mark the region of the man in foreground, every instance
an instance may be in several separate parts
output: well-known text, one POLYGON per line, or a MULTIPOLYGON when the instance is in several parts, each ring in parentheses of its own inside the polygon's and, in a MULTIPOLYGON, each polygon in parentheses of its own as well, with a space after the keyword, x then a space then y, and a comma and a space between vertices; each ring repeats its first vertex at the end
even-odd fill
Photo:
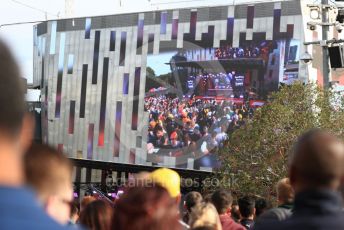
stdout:
POLYGON ((245 196, 238 199, 239 210, 242 218, 239 223, 247 229, 253 229, 254 224, 255 224, 254 220, 256 211, 255 206, 255 200, 253 197, 249 196, 245 196))
POLYGON ((299 138, 291 154, 289 169, 290 182, 295 192, 295 199, 293 213, 291 217, 284 221, 271 221, 255 225, 256 229, 276 229, 281 230, 294 229, 313 229, 322 230, 329 229, 333 230, 340 229, 344 229, 344 216, 342 210, 342 199, 337 191, 343 178, 344 164, 344 145, 340 140, 330 133, 317 129, 307 132, 299 138))
POLYGON ((36 201, 33 193, 28 189, 23 187, 24 181, 23 156, 27 149, 31 143, 33 132, 33 121, 26 113, 26 107, 24 99, 24 86, 20 79, 19 71, 13 57, 7 47, 0 40, 0 135, 0 228, 2 230, 41 229, 48 230, 63 229, 43 212, 43 210, 36 201))
MULTIPOLYGON (((166 189, 171 197, 174 201, 178 208, 180 206, 181 198, 181 194, 180 187, 181 179, 178 173, 175 171, 171 169, 165 168, 159 168, 151 173, 149 176, 148 180, 154 184, 157 184, 161 186, 166 189)), ((181 224, 182 229, 189 229, 189 226, 181 220, 179 220, 180 226, 181 224)))
POLYGON ((279 181, 278 182, 276 188, 278 203, 278 207, 269 210, 265 212, 258 218, 257 222, 260 222, 270 220, 277 220, 281 221, 286 219, 290 217, 292 215, 292 211, 294 198, 294 192, 290 183, 290 182, 289 178, 284 178, 279 181))
POLYGON ((187 193, 184 199, 184 208, 186 212, 183 217, 183 219, 184 223, 188 223, 189 221, 190 214, 192 210, 192 208, 196 206, 196 205, 201 203, 202 201, 203 203, 203 198, 201 194, 198 192, 194 191, 187 193))
POLYGON ((72 176, 72 165, 68 158, 56 150, 48 146, 33 144, 25 156, 25 172, 27 185, 34 189, 38 200, 44 208, 48 215, 61 224, 66 225, 70 219, 71 205, 73 199, 72 176))
POLYGON ((219 190, 214 192, 211 198, 211 201, 214 205, 219 215, 220 220, 222 227, 223 230, 245 230, 245 228, 239 224, 234 221, 231 217, 231 211, 232 207, 233 199, 230 193, 224 190, 219 190))

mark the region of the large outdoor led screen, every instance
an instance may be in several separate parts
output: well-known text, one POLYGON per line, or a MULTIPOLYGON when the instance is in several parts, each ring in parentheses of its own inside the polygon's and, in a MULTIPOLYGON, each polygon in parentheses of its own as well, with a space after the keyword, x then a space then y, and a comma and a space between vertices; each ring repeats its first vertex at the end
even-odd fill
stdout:
POLYGON ((201 170, 212 170, 220 166, 221 162, 218 156, 218 152, 229 138, 230 134, 254 116, 254 111, 265 103, 270 93, 277 90, 281 83, 289 84, 298 79, 300 41, 291 39, 271 41, 247 41, 236 47, 227 45, 216 48, 203 46, 201 47, 189 45, 182 49, 165 49, 157 55, 149 54, 147 59, 145 95, 145 111, 149 113, 147 139, 147 160, 155 165, 201 170))

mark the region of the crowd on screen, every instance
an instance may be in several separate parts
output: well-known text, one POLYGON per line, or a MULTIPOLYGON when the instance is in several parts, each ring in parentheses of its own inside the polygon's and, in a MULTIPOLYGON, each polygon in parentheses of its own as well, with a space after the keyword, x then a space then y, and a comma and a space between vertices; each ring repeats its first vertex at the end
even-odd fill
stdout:
POLYGON ((148 145, 148 151, 158 148, 170 148, 175 149, 174 154, 176 156, 193 153, 195 157, 210 154, 214 154, 217 150, 223 146, 223 142, 228 139, 228 133, 230 133, 244 124, 248 117, 253 116, 253 109, 249 108, 245 105, 237 105, 227 101, 205 100, 190 98, 185 98, 181 99, 174 97, 175 98, 164 95, 156 97, 149 97, 145 99, 145 110, 149 112, 148 145))
POLYGON ((232 47, 228 45, 229 46, 220 47, 215 49, 215 57, 219 59, 225 59, 246 58, 262 58, 266 61, 271 50, 271 44, 269 43, 263 43, 259 46, 251 45, 243 47, 232 47))
MULTIPOLYGON (((20 72, 8 48, 0 41, 0 213, 0 230, 51 230, 70 229, 103 230, 241 230, 249 229, 262 230, 274 229, 279 230, 311 229, 326 230, 344 229, 344 215, 342 199, 344 183, 344 142, 331 132, 319 129, 313 129, 301 134, 295 141, 286 166, 290 178, 280 178, 275 188, 270 188, 270 196, 263 197, 244 193, 244 187, 231 191, 230 182, 218 184, 222 189, 201 193, 193 191, 183 195, 181 187, 181 178, 177 171, 166 168, 158 168, 150 172, 137 173, 124 185, 122 195, 112 201, 102 196, 96 196, 94 191, 92 196, 84 196, 79 200, 73 200, 73 165, 66 155, 55 148, 48 145, 33 143, 34 123, 28 112, 24 97, 25 92, 20 76, 20 72), (274 207, 269 201, 274 201, 274 207)), ((160 147, 166 144, 179 147, 183 145, 197 144, 197 140, 209 141, 209 145, 220 146, 227 137, 228 127, 236 128, 251 113, 245 107, 239 108, 224 102, 170 99, 165 97, 154 98, 147 99, 145 106, 151 111, 150 115, 152 144, 160 147), (161 131, 159 135, 155 131, 161 131)))

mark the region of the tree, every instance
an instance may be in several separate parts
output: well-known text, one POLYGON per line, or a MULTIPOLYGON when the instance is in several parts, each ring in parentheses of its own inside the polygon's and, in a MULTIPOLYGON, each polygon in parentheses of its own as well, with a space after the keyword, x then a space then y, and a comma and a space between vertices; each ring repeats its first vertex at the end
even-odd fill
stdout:
POLYGON ((233 132, 230 136, 224 147, 220 150, 219 155, 222 161, 222 166, 215 175, 221 181, 221 185, 228 187, 239 193, 250 193, 268 197, 274 194, 274 187, 277 181, 282 178, 287 176, 287 167, 288 155, 297 137, 307 130, 314 128, 323 128, 331 131, 343 138, 344 116, 343 102, 342 97, 336 96, 334 92, 324 90, 315 85, 311 84, 294 83, 293 85, 287 86, 282 86, 278 92, 273 93, 268 103, 264 106, 256 110, 254 116, 251 120, 247 120, 245 125, 233 132))
POLYGON ((155 88, 163 87, 170 88, 171 82, 171 77, 172 79, 171 73, 162 74, 158 76, 156 76, 155 72, 152 68, 148 66, 146 69, 146 79, 145 92, 148 92, 150 89, 155 88))
POLYGON ((154 70, 150 67, 148 66, 146 69, 146 77, 145 92, 149 92, 150 89, 159 87, 159 85, 156 81, 156 76, 154 70))

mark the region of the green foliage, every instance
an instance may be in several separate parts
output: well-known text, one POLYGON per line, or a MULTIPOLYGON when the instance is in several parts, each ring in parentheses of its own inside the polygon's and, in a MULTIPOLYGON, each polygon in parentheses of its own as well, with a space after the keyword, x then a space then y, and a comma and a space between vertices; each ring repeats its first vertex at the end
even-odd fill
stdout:
POLYGON ((146 69, 146 81, 145 92, 148 92, 150 89, 155 88, 164 87, 169 88, 169 85, 171 81, 172 75, 169 73, 156 76, 155 72, 152 68, 148 66, 146 69))
MULTIPOLYGON (((229 140, 225 143, 225 147, 220 150, 219 154, 222 161, 222 168, 215 175, 221 182, 221 186, 228 187, 233 191, 239 193, 247 193, 260 195, 264 197, 269 197, 274 194, 276 182, 280 179, 287 176, 288 164, 288 155, 297 137, 306 131, 312 128, 323 128, 332 131, 343 138, 344 116, 344 111, 342 106, 334 106, 333 102, 335 97, 333 92, 329 91, 325 91, 317 86, 312 84, 305 85, 300 83, 296 83, 292 85, 281 87, 279 91, 272 94, 269 102, 264 106, 256 110, 254 117, 250 120, 247 120, 245 125, 231 134, 229 140)), ((342 103, 341 97, 337 97, 337 103, 342 103)))
POLYGON ((152 78, 156 77, 155 71, 150 67, 148 66, 146 69, 146 77, 148 77, 152 78))

